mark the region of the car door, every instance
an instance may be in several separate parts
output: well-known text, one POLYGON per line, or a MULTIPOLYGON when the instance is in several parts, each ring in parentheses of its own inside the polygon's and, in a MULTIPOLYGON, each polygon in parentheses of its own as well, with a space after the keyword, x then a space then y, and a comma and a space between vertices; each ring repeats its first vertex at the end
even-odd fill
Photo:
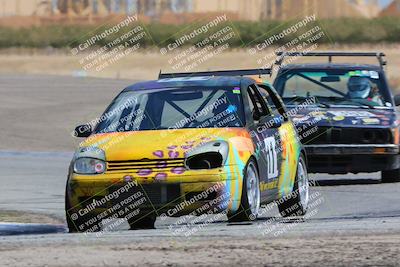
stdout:
POLYGON ((283 196, 289 194, 292 190, 297 168, 298 161, 301 149, 301 145, 298 138, 296 130, 293 124, 290 120, 285 106, 282 100, 273 88, 266 84, 258 84, 258 89, 263 97, 272 109, 273 116, 275 117, 280 116, 282 124, 278 131, 278 135, 279 143, 278 148, 281 153, 281 162, 280 169, 281 167, 279 178, 277 185, 277 189, 279 196, 283 196))
POLYGON ((255 84, 248 86, 247 93, 248 101, 250 109, 252 112, 252 117, 248 127, 252 135, 253 141, 256 145, 256 154, 259 170, 260 183, 261 199, 263 203, 268 202, 276 198, 279 173, 281 161, 281 153, 279 147, 279 123, 276 123, 275 119, 271 112, 271 108, 261 95, 256 85, 255 84))

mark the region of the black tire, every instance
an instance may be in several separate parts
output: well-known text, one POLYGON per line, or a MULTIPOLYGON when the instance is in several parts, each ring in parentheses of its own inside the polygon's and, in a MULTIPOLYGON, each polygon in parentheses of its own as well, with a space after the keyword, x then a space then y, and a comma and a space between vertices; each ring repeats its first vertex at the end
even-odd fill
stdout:
POLYGON ((78 229, 78 226, 85 222, 83 222, 78 219, 74 221, 71 218, 72 213, 68 198, 67 193, 65 195, 65 208, 66 220, 69 234, 70 233, 76 233, 83 232, 83 231, 78 229))
POLYGON ((94 232, 98 232, 102 229, 101 228, 100 224, 93 224, 89 226, 91 227, 84 227, 83 229, 79 229, 77 228, 81 225, 85 225, 85 221, 87 220, 82 220, 78 219, 74 221, 71 220, 69 215, 67 213, 66 218, 69 231, 67 232, 71 233, 75 233, 94 232))
POLYGON ((74 223, 70 218, 69 214, 66 211, 66 220, 69 234, 70 233, 76 233, 81 232, 77 228, 74 223))
POLYGON ((396 169, 394 170, 382 171, 381 174, 381 182, 384 183, 393 183, 400 182, 400 169, 396 169))
POLYGON ((71 214, 69 214, 69 213, 71 209, 69 202, 68 196, 67 194, 67 190, 66 188, 65 197, 65 213, 68 230, 69 233, 75 233, 80 232, 76 225, 72 220, 71 218, 71 214))
POLYGON ((130 230, 149 229, 155 229, 156 214, 151 214, 145 216, 144 215, 140 215, 134 218, 130 219, 128 219, 128 222, 130 226, 130 230), (144 216, 144 217, 140 217, 142 216, 144 216))
POLYGON ((101 222, 93 224, 92 224, 88 227, 83 227, 83 229, 79 229, 79 226, 83 225, 84 226, 85 226, 85 222, 89 220, 88 216, 86 214, 84 218, 77 218, 77 219, 73 221, 71 217, 72 216, 74 216, 75 211, 71 210, 71 209, 68 198, 67 191, 65 194, 65 206, 66 220, 69 234, 70 233, 80 233, 89 231, 92 232, 97 232, 101 230, 101 222))
POLYGON ((308 194, 309 187, 308 182, 308 175, 305 162, 304 156, 301 154, 297 168, 295 181, 292 193, 289 195, 283 198, 278 201, 278 208, 281 215, 283 217, 303 216, 307 213, 308 199, 309 197, 308 194), (307 197, 300 193, 300 190, 307 190, 307 197), (300 175, 305 175, 306 181, 303 181, 305 177, 300 177, 300 175), (300 169, 300 163, 302 166, 303 170, 300 169), (307 184, 301 187, 305 182, 307 184), (300 173, 303 172, 303 174, 300 173))
MULTIPOLYGON (((259 207, 260 207, 260 195, 259 178, 257 166, 254 160, 250 159, 246 166, 244 174, 243 184, 242 189, 241 202, 239 207, 237 211, 233 213, 228 213, 228 222, 241 222, 252 221, 257 219, 259 207), (250 174, 249 169, 250 167, 252 172, 255 174, 256 182, 254 185, 255 190, 258 190, 258 201, 257 200, 253 206, 250 202, 248 195, 248 185, 249 179, 248 175, 250 174)), ((255 178, 252 178, 252 182, 253 180, 255 178)))

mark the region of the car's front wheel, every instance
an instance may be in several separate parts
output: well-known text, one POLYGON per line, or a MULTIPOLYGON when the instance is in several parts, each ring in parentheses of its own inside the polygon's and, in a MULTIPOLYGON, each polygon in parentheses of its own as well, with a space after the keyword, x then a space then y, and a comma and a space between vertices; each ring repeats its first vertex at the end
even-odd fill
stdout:
POLYGON ((155 229, 156 214, 148 214, 142 217, 137 217, 129 219, 128 218, 128 222, 130 226, 130 230, 149 229, 155 229))
MULTIPOLYGON (((68 215, 68 211, 66 211, 66 220, 69 234, 70 233, 76 233, 80 232, 80 231, 77 226, 72 220, 69 214, 68 215)), ((77 224, 79 224, 78 222, 77 224)))
POLYGON ((81 232, 78 228, 79 222, 74 222, 71 217, 70 211, 71 211, 70 203, 70 199, 69 201, 67 190, 66 189, 65 198, 65 210, 66 220, 69 234, 70 233, 76 233, 81 232))
POLYGON ((381 174, 381 182, 384 183, 391 183, 400 182, 400 169, 396 169, 394 170, 382 171, 381 174))
POLYGON ((95 232, 97 232, 101 230, 101 220, 100 222, 96 221, 95 216, 89 217, 87 216, 83 217, 79 216, 77 212, 73 210, 70 204, 70 198, 69 200, 68 190, 66 190, 65 195, 65 210, 66 220, 69 234, 70 233, 95 232), (94 218, 89 226, 88 222, 92 218, 94 218))
POLYGON ((236 212, 232 213, 228 213, 228 219, 230 222, 234 222, 251 221, 256 219, 259 212, 260 204, 260 192, 259 177, 258 172, 255 161, 251 159, 246 166, 242 189, 242 193, 240 206, 236 212))
POLYGON ((298 163, 295 181, 293 188, 293 190, 291 194, 281 199, 278 203, 278 208, 280 213, 282 217, 303 216, 306 214, 309 200, 309 184, 308 175, 306 167, 305 160, 303 155, 301 155, 298 163))

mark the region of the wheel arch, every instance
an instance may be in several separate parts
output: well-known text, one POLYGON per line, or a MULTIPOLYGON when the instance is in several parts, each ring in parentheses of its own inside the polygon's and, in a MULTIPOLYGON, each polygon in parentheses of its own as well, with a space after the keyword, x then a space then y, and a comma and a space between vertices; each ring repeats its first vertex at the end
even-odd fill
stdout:
POLYGON ((306 165, 307 170, 308 168, 308 164, 307 153, 304 147, 302 145, 299 156, 303 155, 304 160, 306 165))
POLYGON ((244 177, 247 166, 251 159, 252 160, 253 160, 256 166, 256 168, 259 176, 260 173, 259 166, 257 159, 255 155, 251 155, 248 159, 245 166, 246 166, 243 170, 243 179, 244 177))

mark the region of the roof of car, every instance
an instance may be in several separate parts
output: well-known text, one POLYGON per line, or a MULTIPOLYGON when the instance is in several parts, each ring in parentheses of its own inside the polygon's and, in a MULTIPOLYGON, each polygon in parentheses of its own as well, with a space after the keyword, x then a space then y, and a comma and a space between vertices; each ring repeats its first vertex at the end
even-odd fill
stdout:
POLYGON ((201 86, 214 87, 224 86, 231 87, 239 87, 243 83, 254 83, 253 79, 247 77, 225 76, 209 76, 205 77, 191 77, 175 78, 171 78, 155 80, 140 82, 129 86, 124 89, 124 91, 136 90, 157 89, 167 88, 188 87, 197 87, 201 86))
POLYGON ((311 63, 313 64, 307 63, 309 64, 291 64, 285 65, 281 67, 281 71, 283 70, 304 69, 343 69, 362 70, 367 70, 382 71, 381 67, 377 65, 367 64, 361 64, 339 63, 311 63))

